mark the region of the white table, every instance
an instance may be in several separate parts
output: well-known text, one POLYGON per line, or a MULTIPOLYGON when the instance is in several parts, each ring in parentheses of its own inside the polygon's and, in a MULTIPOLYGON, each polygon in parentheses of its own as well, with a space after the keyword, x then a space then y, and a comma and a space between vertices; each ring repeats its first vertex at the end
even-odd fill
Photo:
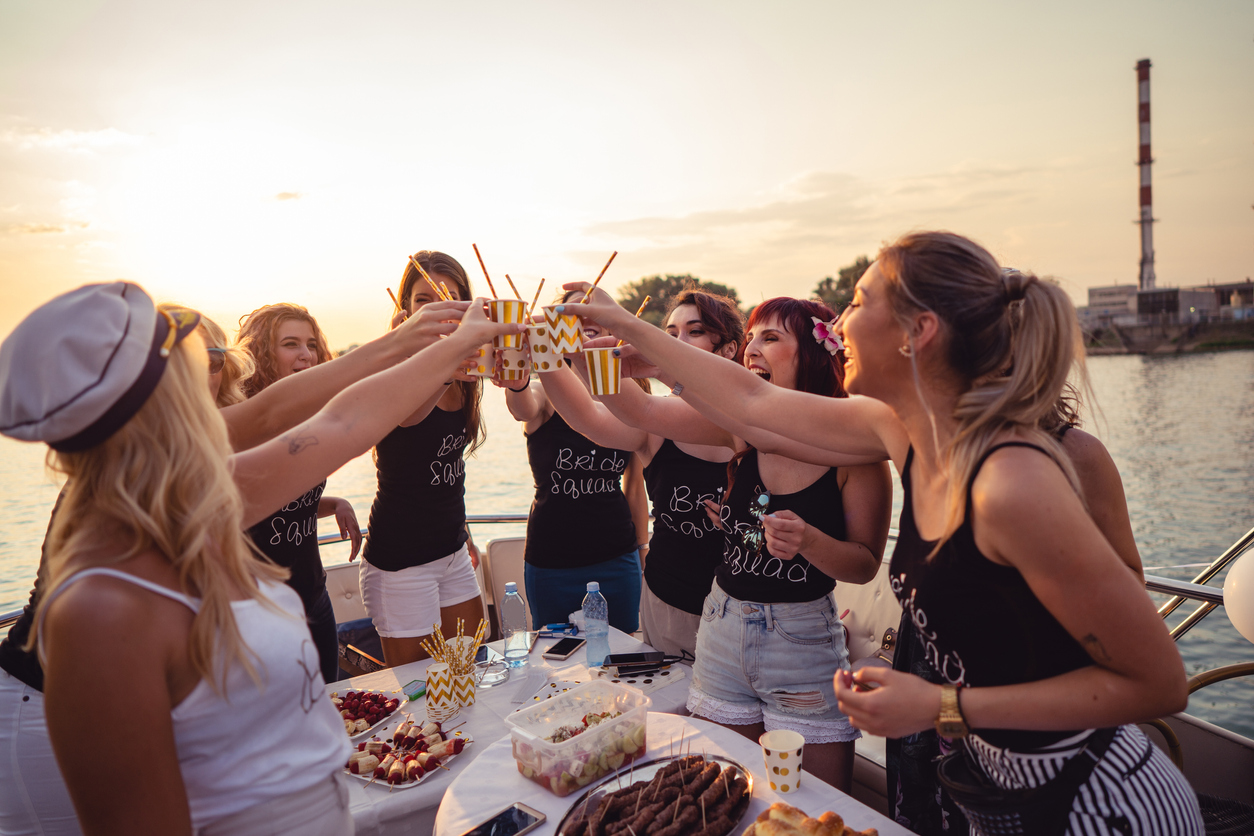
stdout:
MULTIPOLYGON (((911 836, 909 831, 807 772, 799 790, 783 795, 769 789, 760 745, 735 732, 698 718, 651 712, 648 716, 646 759, 677 752, 682 739, 684 752, 718 754, 737 761, 747 768, 754 778, 753 795, 745 821, 750 821, 776 801, 782 801, 815 816, 829 810, 838 813, 855 831, 875 826, 882 836, 911 836)), ((470 767, 460 772, 448 787, 435 821, 435 836, 459 836, 508 804, 519 801, 546 813, 547 821, 531 836, 553 836, 557 825, 581 793, 561 798, 519 775, 508 736, 486 747, 470 767)), ((736 836, 745 828, 735 827, 730 834, 736 836)))
MULTIPOLYGON (((465 721, 459 730, 470 734, 475 741, 449 765, 449 772, 442 771, 412 788, 390 790, 386 784, 377 783, 368 786, 354 778, 350 780, 350 807, 358 836, 392 836, 396 834, 431 834, 436 818, 436 810, 452 782, 495 743, 503 738, 508 752, 508 733, 503 719, 523 706, 512 702, 522 675, 515 673, 507 683, 478 690, 475 705, 462 711, 449 725, 455 726, 465 721)), ((414 679, 424 678, 429 659, 334 683, 327 691, 374 690, 392 693, 414 679)), ((544 660, 540 653, 557 639, 540 639, 529 659, 529 667, 537 667, 560 679, 564 671, 580 671, 584 658, 582 650, 566 661, 544 660)), ((650 694, 655 709, 666 712, 685 712, 688 677, 677 683, 650 694)), ((621 631, 610 628, 611 652, 633 652, 652 649, 621 631)), ((425 716, 425 699, 403 705, 402 712, 410 711, 416 720, 425 716)), ((390 723, 374 732, 386 739, 404 719, 398 714, 390 723)))

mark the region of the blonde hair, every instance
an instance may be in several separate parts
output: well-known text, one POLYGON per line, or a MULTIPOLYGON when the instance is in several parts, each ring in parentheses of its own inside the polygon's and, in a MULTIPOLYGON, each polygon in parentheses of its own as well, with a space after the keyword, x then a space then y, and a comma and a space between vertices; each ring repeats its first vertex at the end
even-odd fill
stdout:
POLYGON ((1078 495, 1083 497, 1073 465, 1055 438, 1040 428, 1054 413, 1068 386, 1068 378, 1074 370, 1081 388, 1088 389, 1081 331, 1069 296, 1057 285, 1014 270, 1003 270, 983 246, 948 231, 911 233, 884 248, 877 257, 878 270, 887 281, 891 306, 908 334, 910 317, 925 310, 936 314, 942 324, 944 363, 964 386, 953 410, 958 429, 940 453, 947 475, 945 528, 934 552, 962 525, 965 515, 969 486, 979 462, 1001 434, 1011 430, 1043 448, 1063 471, 1078 495))
POLYGON ((240 328, 235 345, 251 354, 256 366, 255 372, 243 382, 243 391, 247 397, 252 397, 279 379, 281 375, 275 364, 275 350, 278 338, 277 331, 283 321, 291 319, 306 322, 311 326, 316 344, 317 364, 328 363, 332 358, 326 339, 315 318, 303 306, 287 303, 280 303, 262 307, 241 318, 240 328))
MULTIPOLYGON (((109 439, 87 450, 73 453, 49 452, 48 465, 69 479, 49 535, 46 591, 39 606, 40 611, 60 584, 84 566, 74 558, 98 551, 102 533, 114 529, 131 541, 121 550, 102 559, 93 558, 92 566, 115 565, 151 548, 161 553, 176 569, 182 591, 201 600, 189 634, 188 655, 192 668, 222 694, 231 662, 238 660, 255 681, 258 675, 234 620, 231 598, 241 593, 276 608, 261 592, 257 579, 285 580, 288 571, 257 559, 244 536, 243 502, 233 480, 229 462, 231 451, 225 423, 211 399, 205 382, 207 367, 201 340, 189 338, 174 347, 160 382, 141 409, 109 439)), ((27 649, 34 647, 42 614, 37 612, 27 649)))
POLYGON ((200 324, 207 347, 222 349, 224 353, 224 362, 220 386, 215 405, 220 409, 246 400, 242 382, 254 374, 256 366, 251 354, 235 345, 228 345, 225 333, 217 323, 202 314, 200 324))

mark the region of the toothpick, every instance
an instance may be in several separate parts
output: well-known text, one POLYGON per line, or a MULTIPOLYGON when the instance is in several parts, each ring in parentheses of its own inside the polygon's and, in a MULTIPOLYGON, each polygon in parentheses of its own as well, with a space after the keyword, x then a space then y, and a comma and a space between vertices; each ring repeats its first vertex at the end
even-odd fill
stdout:
POLYGON ((606 272, 617 254, 617 251, 614 251, 600 273, 586 292, 582 301, 584 304, 588 303, 593 290, 595 290, 599 282, 606 272))
POLYGON ((703 795, 699 798, 702 810, 703 831, 708 827, 706 820, 706 813, 704 799, 703 795))
POLYGON ((534 298, 528 311, 530 316, 534 316, 534 312, 538 303, 545 280, 542 276, 534 298))
MULTIPOLYGON (((637 311, 634 317, 639 318, 651 300, 651 296, 646 295, 643 301, 637 311)), ((624 344, 624 340, 620 339, 616 345, 616 347, 620 347, 624 344)))
POLYGON ((480 264, 490 291, 493 298, 498 298, 483 260, 476 244, 472 244, 475 253, 480 264))

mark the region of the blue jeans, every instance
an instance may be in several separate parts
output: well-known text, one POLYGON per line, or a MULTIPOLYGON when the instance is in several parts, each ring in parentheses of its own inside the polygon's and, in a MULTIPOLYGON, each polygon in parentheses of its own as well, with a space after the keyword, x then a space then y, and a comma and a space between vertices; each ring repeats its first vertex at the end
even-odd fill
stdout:
POLYGON ((634 633, 639 627, 639 610, 641 586, 641 573, 638 550, 633 550, 617 558, 589 566, 566 569, 541 568, 528 563, 524 568, 524 580, 533 629, 537 629, 546 624, 567 621, 570 613, 580 610, 588 581, 598 581, 601 593, 607 600, 610 625, 626 633, 634 633))
POLYGON ((691 713, 727 725, 751 725, 761 721, 767 730, 788 729, 801 733, 809 743, 847 742, 861 737, 838 708, 833 679, 837 670, 850 669, 843 631, 830 595, 803 603, 765 604, 731 598, 715 583, 704 605, 688 702, 691 713))

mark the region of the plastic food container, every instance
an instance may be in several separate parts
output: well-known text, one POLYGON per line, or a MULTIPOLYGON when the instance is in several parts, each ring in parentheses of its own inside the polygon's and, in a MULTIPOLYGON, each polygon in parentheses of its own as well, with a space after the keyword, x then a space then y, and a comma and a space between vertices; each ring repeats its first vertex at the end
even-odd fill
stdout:
POLYGON ((645 754, 647 713, 651 704, 651 699, 635 689, 603 681, 596 681, 579 686, 561 695, 517 712, 505 719, 510 731, 513 752, 520 774, 563 797, 628 764, 645 754), (595 715, 619 713, 617 717, 598 720, 595 715), (564 735, 581 728, 581 732, 563 740, 564 735), (557 743, 549 739, 557 735, 557 743))

